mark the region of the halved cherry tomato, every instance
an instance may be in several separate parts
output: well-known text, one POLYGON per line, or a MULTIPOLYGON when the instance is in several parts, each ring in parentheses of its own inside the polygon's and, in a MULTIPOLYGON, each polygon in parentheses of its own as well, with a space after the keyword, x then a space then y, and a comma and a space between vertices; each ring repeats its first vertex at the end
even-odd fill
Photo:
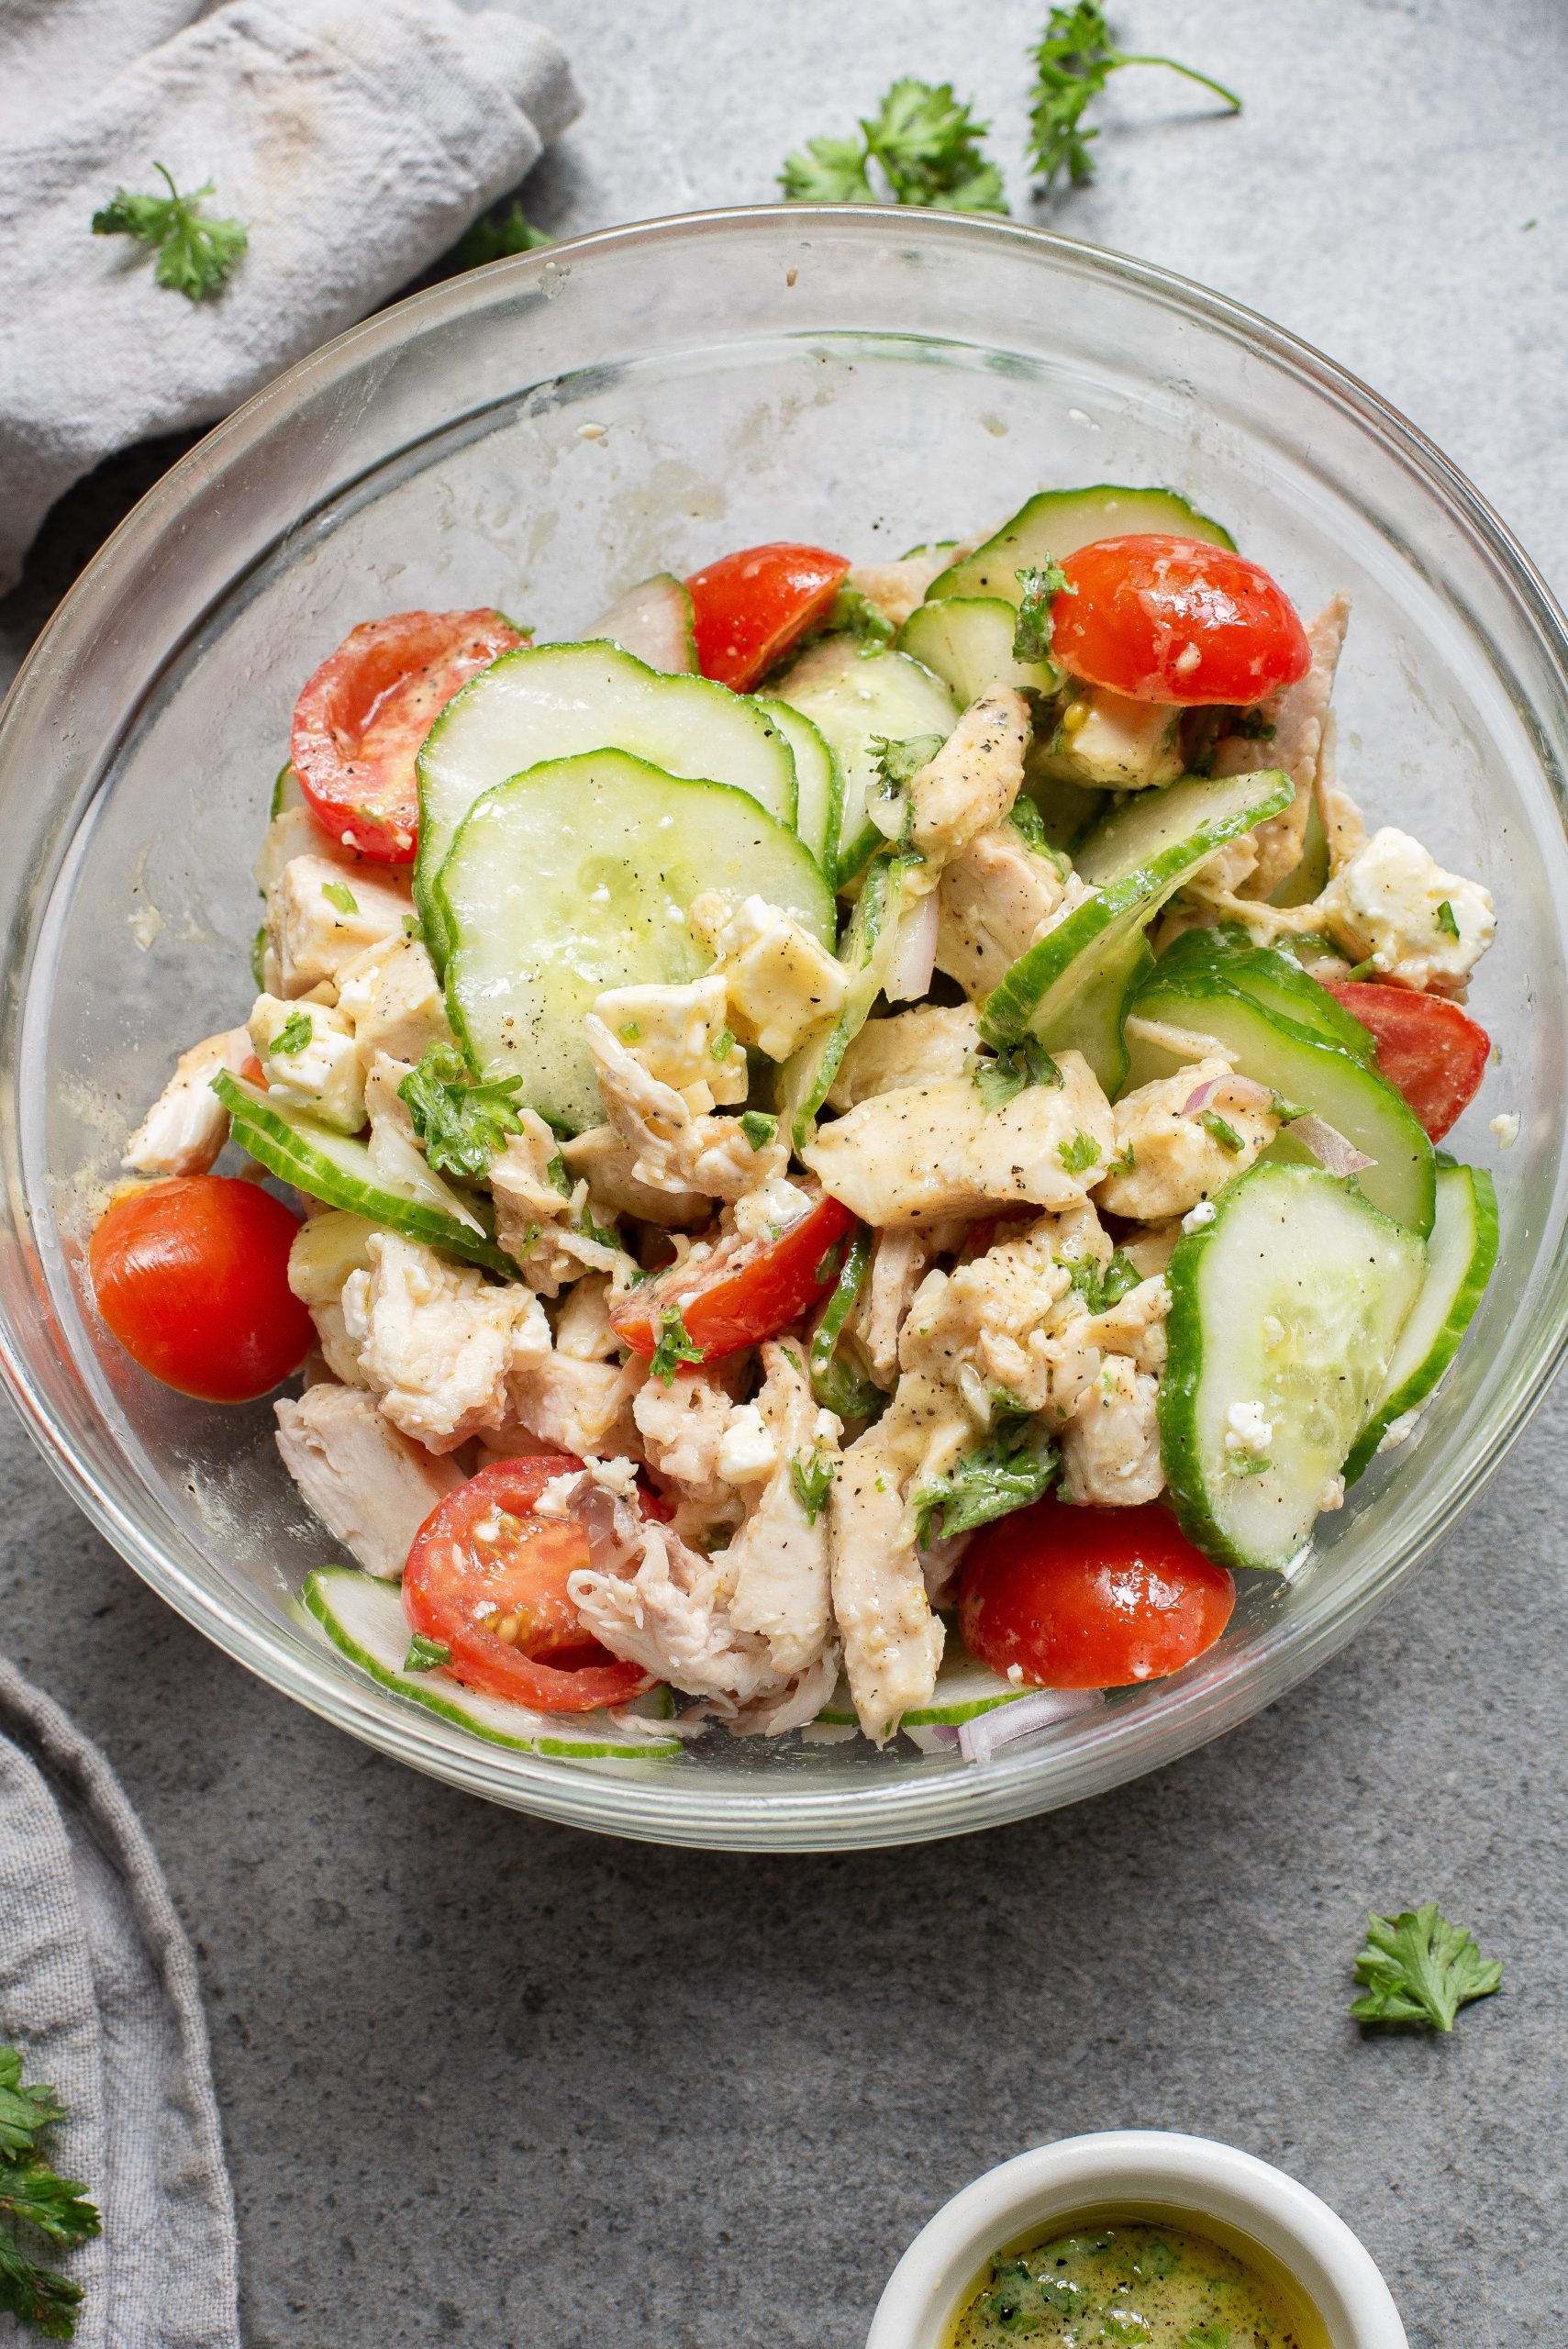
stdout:
POLYGON ((1488 1034, 1457 1005, 1445 998, 1375 982, 1330 982, 1329 990, 1373 1037, 1377 1069, 1406 1098, 1432 1142, 1441 1141, 1479 1089, 1492 1046, 1488 1034))
POLYGON ((708 1258, 674 1266, 639 1286, 610 1309, 612 1325, 621 1343, 645 1358, 654 1355, 667 1310, 679 1309, 689 1341, 707 1359, 717 1359, 760 1342, 792 1324, 824 1297, 839 1272, 838 1243, 854 1229, 855 1218, 840 1201, 825 1194, 775 1240, 758 1241, 733 1235, 719 1241, 708 1258))
POLYGON ((250 1180, 201 1174, 172 1177, 127 1192, 106 1209, 89 1242, 89 1270, 98 1309, 116 1338, 137 1363, 171 1387, 206 1400, 238 1403, 265 1395, 298 1367, 316 1340, 310 1316, 287 1286, 288 1256, 298 1220, 278 1198, 250 1180))
POLYGON ((960 1630, 973 1653, 1003 1675, 1016 1664, 1029 1685, 1062 1688, 1117 1687, 1174 1673, 1218 1641, 1231 1615, 1235 1595, 1232 1575, 1197 1552, 1160 1503, 1118 1508, 1072 1507, 1050 1497, 996 1521, 978 1533, 964 1558, 959 1601, 960 1630))
POLYGON ((693 573, 684 583, 693 606, 695 647, 701 674, 740 691, 748 691, 829 607, 850 568, 848 559, 812 546, 780 541, 731 553, 693 573))
POLYGON ((291 744, 293 763, 310 808, 329 832, 374 862, 396 865, 412 863, 417 848, 417 804, 415 758, 436 718, 464 683, 524 640, 498 612, 482 610, 401 613, 357 626, 308 680, 295 705, 291 744))
POLYGON ((582 1468, 571 1455, 551 1453, 496 1461, 447 1496, 424 1521, 410 1548, 402 1586, 405 1612, 413 1631, 448 1646, 452 1675, 469 1687, 552 1713, 572 1713, 625 1702, 652 1684, 639 1664, 614 1657, 584 1631, 566 1587, 569 1574, 591 1563, 586 1533, 574 1520, 537 1517, 533 1508, 547 1482, 582 1468))
POLYGON ((1067 585, 1052 601, 1052 656, 1073 675, 1133 699, 1176 705, 1251 705, 1306 674, 1312 657, 1304 629, 1291 603, 1266 571, 1236 552, 1178 536, 1141 534, 1095 541, 1066 557, 1061 565, 1067 585))

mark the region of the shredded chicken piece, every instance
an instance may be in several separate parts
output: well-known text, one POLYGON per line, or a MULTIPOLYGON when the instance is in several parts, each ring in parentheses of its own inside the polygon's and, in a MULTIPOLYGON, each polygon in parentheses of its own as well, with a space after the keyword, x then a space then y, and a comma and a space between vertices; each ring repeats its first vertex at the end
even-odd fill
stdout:
POLYGON ((636 1150, 609 1124, 588 1129, 559 1145, 568 1172, 589 1181, 592 1197, 610 1211, 668 1229, 690 1228, 711 1220, 712 1200, 693 1189, 657 1189, 639 1181, 632 1172, 636 1150))
POLYGON ((899 1336, 923 1275, 934 1252, 929 1227, 907 1226, 885 1230, 877 1238, 867 1279, 846 1329, 857 1344, 876 1384, 885 1389, 892 1385, 897 1371, 899 1336))
POLYGON ((917 1084, 966 1074, 979 1052, 979 1016, 971 1005, 953 1007, 926 1006, 868 1022, 848 1046, 827 1100, 829 1108, 842 1112, 878 1094, 917 1084))
POLYGON ((595 1507, 608 1522, 607 1531, 588 1527, 593 1564, 570 1575, 567 1588, 584 1627, 612 1652, 688 1693, 706 1698, 728 1718, 754 1699, 782 1698, 787 1685, 773 1668, 767 1642, 757 1634, 740 1631, 731 1620, 728 1604, 732 1580, 727 1552, 706 1558, 684 1543, 672 1528, 644 1516, 635 1501, 602 1492, 595 1507))
MULTIPOLYGON (((1351 608, 1348 596, 1340 593, 1309 624, 1307 630, 1312 662, 1304 677, 1260 706, 1257 716, 1273 729, 1266 737, 1234 736, 1220 743, 1213 763, 1216 774, 1229 775, 1279 769, 1288 775, 1295 785, 1295 799, 1281 814, 1262 820, 1248 837, 1256 848, 1252 865, 1244 875, 1247 896, 1264 899, 1292 873, 1300 861, 1318 773, 1324 727, 1351 608)), ((1240 881, 1226 879, 1221 885, 1237 888, 1240 881)))
POLYGON ((518 1425, 539 1442, 579 1457, 614 1453, 640 1457, 642 1446, 631 1408, 646 1375, 646 1365, 636 1359, 622 1365, 612 1360, 586 1360, 559 1348, 515 1368, 510 1377, 510 1409, 518 1425))
POLYGON ((896 629, 901 627, 925 597, 926 590, 951 559, 948 553, 920 552, 889 562, 851 564, 845 584, 862 593, 896 629))
POLYGON ((932 1610, 904 1502, 905 1462, 879 1426, 869 1430, 844 1453, 833 1491, 829 1536, 832 1608, 843 1642, 845 1669, 861 1727, 873 1742, 884 1743, 905 1711, 930 1698, 943 1651, 944 1629, 932 1610))
POLYGON ((1337 727, 1331 710, 1325 718, 1318 765, 1317 792, 1318 808, 1329 848, 1330 875, 1336 875, 1366 844, 1368 835, 1362 814, 1349 790, 1339 782, 1336 769, 1337 727))
POLYGON ((1092 1346, 1106 1354, 1130 1357, 1138 1369, 1158 1376, 1165 1367, 1167 1353, 1165 1325, 1171 1304, 1169 1286, 1161 1274, 1146 1278, 1104 1312, 1090 1317, 1075 1333, 1084 1346, 1092 1346))
POLYGON ((936 755, 914 775, 908 785, 912 842, 926 861, 906 874, 906 888, 911 896, 921 896, 938 885, 944 864, 979 834, 1006 818, 1020 788, 1031 725, 1029 706, 1020 692, 1000 687, 973 701, 936 755))
POLYGON ((396 1233, 378 1230, 368 1241, 369 1269, 350 1274, 341 1295, 348 1336, 359 1348, 359 1370, 395 1427, 433 1452, 450 1453, 478 1431, 500 1429, 511 1410, 507 1382, 550 1353, 550 1330, 539 1301, 521 1286, 491 1285, 475 1267, 458 1264, 396 1233))
POLYGON ((1051 859, 1030 847, 1013 824, 1005 821, 979 833, 944 867, 940 882, 940 917, 935 964, 978 1003, 995 988, 1009 966, 1092 894, 1075 873, 1063 877, 1051 859))
POLYGON ((729 1604, 730 1619, 740 1629, 764 1636, 775 1668, 785 1675, 804 1673, 821 1657, 830 1624, 828 1515, 823 1506, 809 1510, 801 1498, 799 1481, 812 1468, 829 1474, 837 1469, 841 1422, 816 1404, 797 1350, 771 1342, 761 1349, 764 1381, 755 1404, 773 1442, 777 1464, 727 1553, 734 1581, 729 1604))
POLYGON ((206 1038, 179 1057, 173 1075, 129 1139, 120 1164, 128 1170, 156 1175, 204 1174, 211 1170, 228 1140, 229 1118, 211 1088, 212 1080, 222 1069, 237 1075, 252 1051, 248 1030, 241 1027, 206 1038))
POLYGON ((1156 1411, 1157 1379, 1125 1355, 1108 1354, 1103 1358, 1099 1375, 1088 1386, 1073 1418, 1062 1433, 1063 1473, 1060 1494, 1065 1502, 1095 1506, 1136 1506, 1157 1497, 1165 1486, 1156 1411))
POLYGON ((1115 1128, 1110 1108, 1083 1055, 1070 1050, 1058 1056, 1062 1083, 1030 1085, 1001 1108, 988 1108, 978 1086, 968 1077, 886 1092, 863 1102, 822 1130, 801 1155, 830 1192, 873 1226, 906 1223, 940 1215, 1029 1203, 1060 1210, 1081 1199, 1112 1154, 1115 1128))
POLYGON ((740 1504, 720 1467, 720 1456, 734 1408, 731 1397, 718 1382, 699 1372, 664 1384, 651 1377, 642 1383, 631 1408, 651 1467, 678 1485, 697 1522, 706 1525, 738 1519, 740 1504))
POLYGON ((393 1581, 401 1575, 413 1538, 438 1503, 465 1480, 456 1463, 423 1449, 391 1424, 366 1392, 331 1383, 312 1386, 299 1399, 281 1399, 274 1407, 278 1449, 289 1473, 309 1507, 368 1573, 393 1581))
POLYGON ((1147 1225, 1130 1233, 1121 1243, 1123 1252, 1144 1280, 1163 1274, 1175 1246, 1183 1236, 1181 1219, 1173 1217, 1168 1220, 1147 1225))
POLYGON ((1235 1079, 1226 1058, 1213 1055, 1125 1095, 1114 1108, 1116 1152, 1110 1172, 1097 1185, 1094 1196, 1100 1209, 1139 1221, 1154 1221, 1182 1215, 1253 1163, 1279 1130, 1279 1119, 1270 1108, 1258 1107, 1247 1081, 1235 1079), (1215 1090, 1199 1111, 1187 1112, 1186 1102, 1207 1080, 1217 1080, 1215 1090))
POLYGON ((657 1080, 595 1014, 588 1014, 584 1026, 595 1065, 601 1096, 612 1124, 632 1152, 633 1179, 657 1191, 702 1193, 732 1201, 786 1173, 788 1150, 776 1141, 755 1149, 736 1118, 693 1114, 682 1094, 657 1080))
POLYGON ((609 1278, 603 1274, 587 1275, 571 1288, 559 1311, 555 1327, 556 1353, 584 1362, 605 1362, 619 1356, 619 1341, 608 1318, 609 1278))
MULTIPOLYGON (((1053 1428, 1071 1416, 1098 1368, 1099 1355, 1086 1331, 1087 1319, 1071 1287, 1071 1263, 1064 1253, 1059 1219, 1048 1216, 950 1273, 929 1272, 915 1296, 899 1344, 900 1381, 889 1417, 897 1428, 929 1400, 918 1381, 957 1396, 971 1417, 970 1440, 989 1426, 997 1397, 1006 1396, 1008 1408, 1043 1415, 1053 1428)), ((922 1463, 923 1479, 939 1471, 929 1459, 922 1463)))

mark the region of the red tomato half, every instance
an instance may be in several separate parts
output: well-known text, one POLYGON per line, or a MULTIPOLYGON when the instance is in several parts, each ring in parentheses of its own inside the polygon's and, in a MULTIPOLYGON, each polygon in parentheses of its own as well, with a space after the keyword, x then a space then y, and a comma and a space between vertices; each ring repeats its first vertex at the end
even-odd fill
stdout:
POLYGON ((812 546, 780 542, 738 551, 699 570, 684 582, 693 605, 695 648, 702 674, 739 691, 749 691, 810 627, 825 615, 851 568, 847 559, 812 546))
POLYGON ((707 1259, 673 1267, 639 1286, 610 1310, 612 1325, 621 1343, 646 1359, 655 1353, 666 1310, 679 1308, 689 1341, 706 1359, 717 1359, 760 1342, 797 1320, 829 1291, 839 1271, 838 1243, 854 1229, 855 1218, 840 1202, 825 1194, 775 1241, 757 1241, 734 1237, 721 1241, 707 1259))
POLYGON ((1491 1050, 1490 1036, 1457 1005, 1444 998, 1376 982, 1331 982, 1329 990, 1373 1037, 1377 1069, 1407 1099, 1432 1142, 1441 1141, 1479 1089, 1491 1050))
POLYGON ((1061 567, 1068 585, 1052 601, 1052 655, 1073 675, 1136 700, 1179 705, 1251 705, 1306 674, 1312 656, 1304 629, 1292 604, 1265 571, 1236 552, 1178 536, 1147 534, 1099 540, 1066 557, 1061 567))
POLYGON ((465 682, 523 640, 516 629, 495 610, 401 613, 357 626, 309 679, 295 704, 291 757, 308 804, 327 830, 373 861, 395 865, 412 863, 417 848, 417 802, 415 758, 437 716, 465 682))
POLYGON ((574 1520, 536 1517, 533 1505, 548 1481, 581 1468, 580 1461, 560 1453, 495 1462, 446 1497, 420 1527, 410 1549, 401 1590, 411 1629, 450 1649, 452 1675, 467 1686, 551 1713, 573 1713, 625 1702, 652 1684, 640 1665, 615 1658, 584 1631, 565 1587, 570 1573, 590 1563, 587 1535, 574 1520))
POLYGON ((310 1316, 287 1286, 288 1255, 298 1220, 276 1197, 246 1179, 200 1174, 168 1178, 126 1193, 106 1210, 92 1235, 87 1257, 97 1308, 116 1338, 137 1363, 168 1386, 202 1399, 225 1402, 248 1401, 269 1392, 298 1367, 316 1340, 310 1316))
POLYGON ((1187 1541, 1166 1508, 1156 1503, 1124 1508, 1070 1507, 1051 1497, 982 1529, 965 1555, 959 1598, 960 1630, 972 1653, 1001 1675, 1016 1663, 1030 1685, 1061 1688, 1114 1687, 1169 1675, 1185 1665, 1218 1640, 1234 1609, 1234 1583, 1228 1570, 1210 1562, 1187 1541))

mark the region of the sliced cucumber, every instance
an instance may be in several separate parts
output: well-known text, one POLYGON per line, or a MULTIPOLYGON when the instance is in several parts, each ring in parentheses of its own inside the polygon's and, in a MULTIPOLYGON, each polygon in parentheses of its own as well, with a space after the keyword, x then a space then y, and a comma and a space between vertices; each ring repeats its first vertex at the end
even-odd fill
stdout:
POLYGON ((1089 950, 1076 968, 1074 986, 1053 1026, 1051 1050, 1075 1049, 1083 1053, 1108 1099, 1116 1099, 1127 1083, 1130 1063, 1124 1030, 1129 1007, 1155 966, 1144 932, 1135 925, 1117 927, 1102 935, 1103 951, 1089 950))
POLYGON ((275 778, 269 808, 269 820, 274 820, 289 807, 306 805, 303 787, 291 760, 281 768, 275 778))
POLYGON ((1477 1308, 1496 1263, 1498 1246, 1498 1219, 1493 1177, 1484 1170, 1452 1163, 1440 1166, 1436 1177, 1436 1208, 1424 1285, 1402 1330, 1381 1394, 1345 1465, 1346 1483, 1353 1482, 1370 1464, 1394 1423, 1420 1407, 1446 1371, 1477 1308))
POLYGON ((868 796, 877 778, 876 754, 871 745, 880 738, 900 740, 929 734, 949 735, 959 713, 946 685, 918 662, 899 651, 881 649, 863 652, 855 640, 836 634, 823 639, 802 654, 778 684, 778 696, 815 723, 837 758, 844 780, 839 826, 832 859, 832 874, 840 886, 855 877, 884 839, 866 813, 868 796))
POLYGON ((1098 540, 1139 533, 1172 533, 1233 549, 1230 535, 1172 490, 1101 484, 1081 490, 1043 492, 1030 498, 995 537, 940 573, 928 591, 929 602, 951 597, 1004 597, 1016 606, 1022 600, 1017 570, 1057 561, 1098 540))
POLYGON ((527 1099, 548 1118, 576 1130, 599 1121, 603 1112, 583 1022, 602 989, 639 984, 687 982, 710 961, 687 929, 686 910, 698 893, 714 889, 734 901, 757 892, 830 947, 835 934, 835 901, 807 848, 747 794, 721 785, 673 776, 620 751, 599 751, 540 765, 488 791, 466 815, 435 886, 432 904, 450 951, 447 972, 448 1015, 474 1067, 492 1076, 521 1074, 527 1099))
POLYGON ((795 777, 789 746, 751 701, 700 676, 663 675, 613 643, 585 643, 521 648, 502 657, 467 685, 441 711, 419 751, 419 843, 414 872, 415 901, 433 952, 441 960, 448 946, 433 916, 434 884, 461 822, 484 791, 532 766, 605 748, 617 748, 675 775, 717 781, 748 794, 782 824, 794 824, 795 777))
POLYGON ((919 605, 900 631, 895 644, 936 674, 951 690, 962 708, 995 687, 1006 686, 1053 696, 1062 683, 1062 673, 1051 662, 1018 660, 1012 648, 1018 619, 1017 605, 998 596, 971 598, 956 597, 919 605))
MULTIPOLYGON (((932 1696, 927 1704, 913 1708, 901 1716, 899 1729, 906 1731, 940 1725, 956 1726, 1006 1703, 1039 1694, 1033 1687, 1015 1685, 973 1658, 951 1626, 932 1696)), ((826 1724, 856 1724, 858 1717, 846 1682, 841 1679, 816 1719, 826 1724)))
POLYGON ((796 1152, 804 1149, 814 1134, 817 1116, 835 1080, 848 1047, 862 1029, 891 970, 899 920, 904 908, 906 861, 897 850, 886 843, 870 861, 839 955, 849 974, 845 1001, 837 1018, 807 1039, 782 1070, 776 1094, 781 1119, 796 1152))
POLYGON ((1095 892, 1011 965, 988 1000, 981 1022, 984 1041, 1004 1048, 1031 1032, 1050 1050, 1075 1041, 1079 1033, 1105 1031, 1106 991, 1131 970, 1136 940, 1179 883, 1218 846, 1288 803, 1292 786, 1284 775, 1265 774, 1229 778, 1186 778, 1164 791, 1128 801, 1093 830, 1076 855, 1077 870, 1095 892), (1092 1011, 1079 998, 1094 998, 1092 1011))
POLYGON ((302 1109, 276 1103, 261 1089, 225 1071, 212 1084, 230 1117, 233 1140, 268 1171, 316 1199, 513 1278, 517 1266, 495 1246, 487 1202, 461 1197, 420 1162, 405 1178, 378 1163, 366 1141, 328 1127, 302 1109))
POLYGON ((1330 880, 1330 863, 1327 838, 1315 792, 1309 802, 1301 856, 1296 865, 1273 891, 1269 902, 1283 908, 1290 908, 1316 901, 1330 880))
POLYGON ((614 603, 588 632, 593 640, 608 640, 660 673, 694 674, 698 672, 692 600, 683 582, 670 573, 661 573, 633 586, 614 603))
POLYGON ((1384 1215, 1350 1184, 1320 1169, 1259 1163, 1224 1189, 1210 1224, 1180 1239, 1165 1272, 1172 1300, 1167 1326, 1168 1361, 1157 1401, 1165 1475, 1183 1529, 1207 1555, 1226 1564, 1279 1570, 1291 1564, 1306 1542, 1385 1381, 1398 1339, 1422 1284, 1426 1250, 1413 1234, 1384 1215), (1270 1431, 1262 1454, 1237 1442, 1233 1409, 1256 1405, 1270 1431))
POLYGON ((1262 1006, 1370 1064, 1374 1059, 1374 1042, 1369 1032, 1292 957, 1271 948, 1252 948, 1245 938, 1222 930, 1196 929, 1184 932, 1160 959, 1161 980, 1173 984, 1184 972, 1207 971, 1262 1006))
MULTIPOLYGON (((1227 985, 1213 971, 1195 969, 1168 977, 1162 962, 1130 1007, 1140 1019, 1161 1023, 1214 1041, 1240 1074, 1269 1086, 1288 1103, 1315 1111, 1374 1162, 1357 1177, 1369 1201, 1423 1237, 1433 1228, 1435 1162, 1431 1143, 1401 1095, 1372 1066, 1227 985)), ((1270 1148, 1275 1158, 1303 1155, 1290 1139, 1287 1126, 1270 1148)), ((1164 1073, 1160 1064, 1140 1066, 1150 1049, 1145 1045, 1134 1061, 1138 1076, 1164 1073)), ((1181 1064, 1170 1055, 1164 1068, 1181 1064)))
POLYGON ((828 874, 838 838, 843 792, 842 775, 836 757, 816 724, 791 705, 773 696, 758 696, 755 701, 769 723, 782 731, 795 759, 797 792, 795 829, 824 871, 828 874))
POLYGON ((601 1710, 573 1715, 544 1715, 517 1703, 469 1689, 439 1667, 426 1673, 403 1669, 410 1642, 409 1629, 396 1586, 351 1568, 326 1566, 308 1573, 302 1594, 305 1607, 333 1644, 380 1685, 492 1743, 513 1749, 573 1759, 670 1760, 683 1752, 682 1741, 660 1731, 652 1721, 643 1732, 601 1710))

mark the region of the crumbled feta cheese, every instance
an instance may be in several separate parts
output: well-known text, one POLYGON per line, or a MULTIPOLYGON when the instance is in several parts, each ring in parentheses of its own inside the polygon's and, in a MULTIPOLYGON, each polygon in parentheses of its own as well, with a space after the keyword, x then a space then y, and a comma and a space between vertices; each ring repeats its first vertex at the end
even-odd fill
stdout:
POLYGON ((1343 1475, 1336 1473, 1327 1479, 1318 1496, 1318 1509, 1320 1514, 1336 1511, 1343 1507, 1346 1488, 1343 1475))
POLYGON ((720 1477, 731 1484, 753 1481, 771 1475, 777 1464, 777 1449, 756 1404, 744 1404, 732 1408, 718 1446, 717 1465, 720 1477))
POLYGON ((1391 1421, 1376 1447, 1379 1454, 1396 1449, 1409 1440, 1415 1432, 1422 1411, 1418 1408, 1400 1415, 1391 1421))
POLYGON ((717 1102, 731 1106, 744 1100, 749 1085, 745 1052, 729 1030, 727 991, 723 976, 712 973, 688 985, 641 985, 606 990, 596 998, 594 1009, 612 1033, 633 1052, 655 1079, 683 1093, 694 1116, 709 1114, 717 1102))
POLYGON ((364 1124, 366 1114, 363 1073, 350 1021, 336 1008, 316 1003, 306 1006, 263 993, 255 1002, 249 1021, 250 1037, 262 1065, 269 1093, 285 1103, 306 1110, 341 1131, 356 1134, 364 1124))
POLYGON ((1184 1232, 1194 1232, 1206 1227, 1216 1219, 1218 1209, 1214 1202, 1205 1199, 1198 1202, 1182 1219, 1182 1228, 1184 1232))
POLYGON ((1507 1112, 1494 1117, 1490 1122, 1490 1129, 1501 1151, 1511 1149, 1518 1141, 1521 1127, 1521 1119, 1518 1113, 1507 1112))
POLYGON ((562 1520, 570 1517, 584 1483, 584 1473, 580 1470, 572 1470, 549 1480, 540 1490, 534 1503, 534 1513, 547 1519, 562 1520))
POLYGON ((1022 1665, 1016 1662, 1008 1665, 1006 1676, 1012 1685, 1018 1686, 1023 1683, 1024 1674, 1022 1665))
POLYGON ((687 913, 692 930, 717 957, 713 975, 721 976, 728 994, 729 1024, 739 1038, 777 1062, 787 1058, 813 1029, 838 1013, 845 999, 846 974, 836 959, 788 915, 758 896, 747 896, 737 908, 716 892, 706 892, 695 899, 687 913))
POLYGON ((1265 1457, 1273 1436, 1273 1428, 1261 1401, 1248 1400, 1230 1405, 1227 1416, 1227 1426, 1224 1441, 1227 1449, 1258 1457, 1265 1457))
POLYGON ((1482 885, 1443 870, 1417 840, 1395 828, 1385 827, 1334 876, 1318 901, 1325 927, 1358 963, 1370 963, 1377 973, 1413 988, 1451 994, 1460 990, 1496 934, 1492 898, 1482 885))
POLYGON ((775 1176, 734 1202, 733 1220, 736 1230, 751 1240, 773 1236, 805 1214, 813 1203, 809 1195, 782 1176, 775 1176))

